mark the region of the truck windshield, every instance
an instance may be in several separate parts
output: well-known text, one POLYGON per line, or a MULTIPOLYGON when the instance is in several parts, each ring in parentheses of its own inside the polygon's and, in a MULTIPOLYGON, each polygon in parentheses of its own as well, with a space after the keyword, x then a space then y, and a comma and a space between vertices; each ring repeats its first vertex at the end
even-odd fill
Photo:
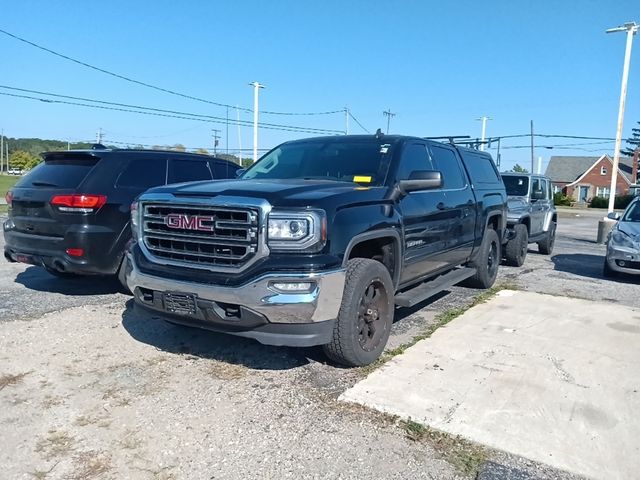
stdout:
POLYGON ((392 153, 392 146, 373 138, 370 140, 352 141, 326 139, 304 142, 286 143, 271 151, 244 173, 241 178, 246 179, 294 179, 327 180, 360 183, 378 187, 384 183, 392 153))
POLYGON ((525 176, 504 175, 502 178, 505 185, 507 195, 512 196, 525 196, 528 194, 529 184, 529 178, 525 176))

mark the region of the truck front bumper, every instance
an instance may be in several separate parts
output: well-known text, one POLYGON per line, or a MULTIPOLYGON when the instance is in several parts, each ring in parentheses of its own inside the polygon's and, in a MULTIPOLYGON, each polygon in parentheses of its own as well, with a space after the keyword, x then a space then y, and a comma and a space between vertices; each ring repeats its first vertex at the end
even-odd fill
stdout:
POLYGON ((128 252, 126 280, 137 304, 173 322, 251 338, 268 345, 307 346, 325 344, 331 341, 335 321, 342 301, 345 279, 345 269, 308 273, 273 272, 255 279, 243 285, 231 287, 175 280, 143 273, 136 266, 133 256, 128 252), (301 291, 288 290, 285 285, 292 287, 304 287, 306 283, 309 287, 301 291))

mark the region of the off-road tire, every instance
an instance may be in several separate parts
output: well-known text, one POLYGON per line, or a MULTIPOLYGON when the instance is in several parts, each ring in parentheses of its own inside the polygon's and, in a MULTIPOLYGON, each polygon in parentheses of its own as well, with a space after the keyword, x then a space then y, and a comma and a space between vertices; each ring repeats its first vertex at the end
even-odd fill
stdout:
POLYGON ((474 288, 486 289, 491 287, 494 283, 497 277, 501 257, 501 244, 497 232, 491 228, 487 226, 479 252, 475 260, 471 261, 467 266, 476 269, 476 274, 463 282, 463 285, 474 288))
POLYGON ((352 367, 368 365, 380 357, 387 343, 394 316, 394 288, 390 274, 383 264, 375 260, 360 258, 350 259, 347 265, 345 285, 341 304, 334 328, 332 341, 323 346, 323 350, 330 360, 346 366, 352 367), (365 294, 369 288, 375 286, 374 291, 381 296, 377 298, 381 306, 376 322, 376 328, 383 328, 372 346, 361 345, 362 333, 360 329, 361 321, 361 306, 366 300, 365 294))
POLYGON ((128 260, 126 254, 123 257, 116 275, 117 280, 119 284, 119 288, 120 292, 129 295, 133 295, 129 288, 126 282, 126 269, 128 260))
POLYGON ((547 235, 544 240, 538 243, 539 253, 546 255, 550 255, 552 253, 554 246, 555 242, 556 226, 557 228, 556 222, 552 221, 549 228, 547 235))
POLYGON ((526 258, 528 247, 528 231, 526 225, 522 224, 518 224, 514 226, 515 237, 508 241, 505 247, 505 263, 510 266, 519 267, 523 265, 526 258))
POLYGON ((617 272, 611 269, 607 261, 606 256, 604 260, 603 271, 603 277, 608 278, 615 278, 619 276, 619 272, 617 272))

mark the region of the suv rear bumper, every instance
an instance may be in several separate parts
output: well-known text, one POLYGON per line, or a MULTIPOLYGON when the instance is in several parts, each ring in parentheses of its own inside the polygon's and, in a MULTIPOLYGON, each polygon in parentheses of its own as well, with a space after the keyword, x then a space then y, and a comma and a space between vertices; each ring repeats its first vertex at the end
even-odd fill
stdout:
POLYGON ((67 233, 64 237, 37 235, 14 231, 10 219, 4 222, 3 228, 5 241, 4 256, 8 261, 26 263, 41 266, 62 272, 81 274, 111 275, 117 272, 122 255, 114 255, 113 248, 118 238, 118 234, 103 227, 95 227, 101 231, 94 231, 90 227, 80 231, 67 233), (77 257, 71 256, 66 253, 66 248, 80 248, 84 250, 84 255, 77 257))
POLYGON ((332 337, 333 328, 342 300, 345 281, 345 269, 338 269, 324 272, 304 273, 276 272, 264 275, 240 286, 231 287, 176 280, 149 275, 138 270, 132 255, 128 254, 126 281, 135 298, 136 304, 161 315, 171 322, 252 338, 264 344, 283 346, 309 346, 329 343, 332 337), (308 291, 297 293, 278 291, 273 283, 304 283, 311 285, 308 291), (178 302, 179 308, 174 308, 174 301, 178 302))

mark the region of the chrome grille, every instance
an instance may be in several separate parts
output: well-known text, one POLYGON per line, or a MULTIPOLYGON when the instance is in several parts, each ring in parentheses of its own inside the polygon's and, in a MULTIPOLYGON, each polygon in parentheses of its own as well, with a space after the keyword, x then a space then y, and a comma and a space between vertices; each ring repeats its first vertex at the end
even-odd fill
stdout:
POLYGON ((142 241, 150 255, 161 261, 213 268, 241 268, 253 258, 258 250, 259 214, 258 209, 221 207, 198 205, 185 205, 142 203, 142 241))

